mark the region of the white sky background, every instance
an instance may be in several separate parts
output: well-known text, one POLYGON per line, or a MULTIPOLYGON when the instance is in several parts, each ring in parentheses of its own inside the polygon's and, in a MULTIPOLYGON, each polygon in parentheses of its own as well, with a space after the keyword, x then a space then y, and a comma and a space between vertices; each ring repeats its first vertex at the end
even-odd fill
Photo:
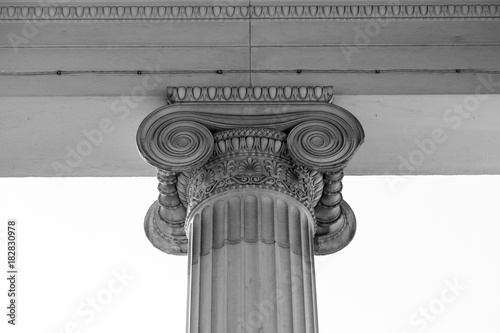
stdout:
MULTIPOLYGON (((500 224, 499 201, 500 176, 450 176, 406 177, 392 189, 386 177, 344 177, 344 197, 356 214, 358 226, 354 240, 346 249, 326 257, 316 257, 316 267, 320 333, 405 333, 428 332, 453 333, 500 333, 500 224), (431 319, 425 319, 418 311, 430 307, 431 319), (457 284, 464 289, 450 290, 449 284, 457 284)), ((155 249, 144 235, 143 220, 147 210, 157 196, 156 178, 40 178, 4 179, 0 180, 0 227, 1 265, 6 273, 6 223, 9 218, 17 218, 19 237, 18 326, 6 325, 7 284, 4 278, 0 284, 2 332, 43 333, 77 332, 82 333, 185 332, 187 289, 187 257, 169 256, 155 249), (98 295, 107 302, 99 311, 93 310, 87 302, 98 295), (134 279, 121 283, 113 276, 123 271, 134 279)))

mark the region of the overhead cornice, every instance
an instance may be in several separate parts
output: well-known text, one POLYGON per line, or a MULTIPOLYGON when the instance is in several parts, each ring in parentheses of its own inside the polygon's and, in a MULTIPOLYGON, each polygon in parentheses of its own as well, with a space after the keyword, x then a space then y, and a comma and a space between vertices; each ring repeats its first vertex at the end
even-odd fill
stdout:
POLYGON ((205 5, 161 6, 129 5, 123 6, 95 5, 49 6, 17 5, 6 5, 0 6, 0 22, 15 21, 40 20, 51 21, 142 21, 215 20, 269 20, 273 19, 282 20, 409 20, 420 19, 424 20, 443 19, 457 20, 472 19, 500 19, 500 4, 489 3, 483 4, 424 4, 414 5, 381 3, 374 5, 361 4, 341 5, 253 5, 249 6, 205 5))

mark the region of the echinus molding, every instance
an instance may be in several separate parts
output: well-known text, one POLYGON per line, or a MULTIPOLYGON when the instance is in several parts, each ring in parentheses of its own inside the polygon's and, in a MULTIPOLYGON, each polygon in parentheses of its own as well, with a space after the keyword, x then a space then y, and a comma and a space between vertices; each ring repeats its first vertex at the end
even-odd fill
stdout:
POLYGON ((342 5, 268 5, 236 6, 214 5, 154 6, 129 5, 125 6, 108 6, 86 5, 58 6, 6 5, 0 7, 0 21, 15 21, 38 20, 58 21, 63 20, 139 20, 143 21, 160 20, 233 20, 264 19, 281 19, 360 20, 383 19, 393 20, 436 19, 500 19, 500 5, 492 3, 480 4, 432 4, 410 5, 381 3, 373 5, 362 4, 342 5))

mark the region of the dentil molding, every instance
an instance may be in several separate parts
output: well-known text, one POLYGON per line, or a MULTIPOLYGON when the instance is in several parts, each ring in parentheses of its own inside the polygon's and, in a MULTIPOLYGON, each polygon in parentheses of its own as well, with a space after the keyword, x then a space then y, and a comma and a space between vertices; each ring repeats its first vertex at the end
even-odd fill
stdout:
POLYGON ((24 21, 29 20, 66 21, 73 21, 100 20, 104 21, 127 20, 149 21, 162 20, 267 20, 271 19, 286 20, 298 20, 302 19, 315 20, 371 20, 376 19, 399 20, 409 20, 422 19, 426 20, 441 19, 500 19, 500 5, 495 3, 447 4, 401 4, 389 2, 380 2, 380 4, 322 5, 253 5, 249 6, 209 5, 155 6, 133 5, 120 6, 102 5, 46 5, 42 6, 34 5, 6 5, 0 6, 0 21, 24 21))
POLYGON ((341 196, 343 170, 364 140, 363 128, 357 119, 345 109, 325 102, 331 100, 332 87, 243 87, 170 87, 168 91, 169 104, 154 111, 146 117, 139 127, 137 134, 137 146, 144 159, 158 170, 159 198, 151 207, 145 219, 146 235, 155 246, 165 252, 172 254, 185 255, 187 251, 186 223, 199 204, 213 197, 247 189, 259 189, 273 192, 291 198, 305 207, 314 221, 314 245, 316 254, 327 254, 335 252, 346 246, 355 234, 355 215, 341 196), (256 91, 260 93, 256 99, 256 91))

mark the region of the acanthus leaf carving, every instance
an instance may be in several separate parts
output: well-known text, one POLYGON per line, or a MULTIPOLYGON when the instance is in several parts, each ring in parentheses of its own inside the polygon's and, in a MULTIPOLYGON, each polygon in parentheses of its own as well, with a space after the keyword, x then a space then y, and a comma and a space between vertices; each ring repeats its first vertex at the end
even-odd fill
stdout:
POLYGON ((238 169, 240 174, 242 174, 248 176, 252 176, 257 175, 262 173, 262 170, 260 162, 258 160, 251 157, 248 157, 247 159, 240 161, 238 169))
POLYGON ((216 165, 218 166, 216 167, 219 175, 222 179, 230 177, 231 173, 234 171, 235 167, 235 161, 233 160, 226 160, 216 165))
POLYGON ((265 160, 265 166, 270 175, 278 179, 283 172, 283 165, 279 162, 275 160, 265 160))

